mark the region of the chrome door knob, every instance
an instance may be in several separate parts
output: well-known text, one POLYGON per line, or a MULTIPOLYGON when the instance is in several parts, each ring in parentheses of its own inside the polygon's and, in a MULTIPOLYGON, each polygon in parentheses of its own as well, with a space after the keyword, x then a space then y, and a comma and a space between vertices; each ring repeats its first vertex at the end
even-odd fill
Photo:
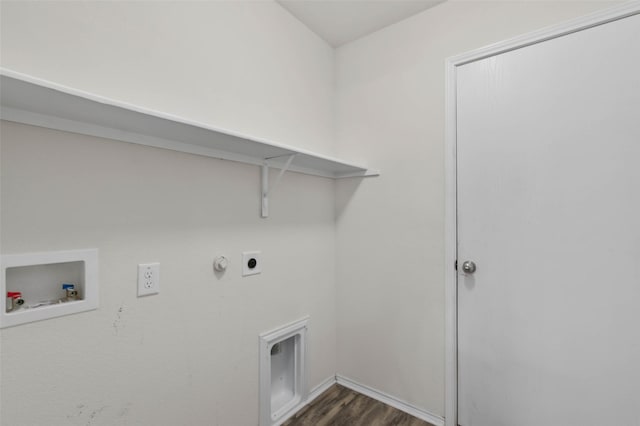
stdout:
POLYGON ((474 262, 472 261, 465 261, 462 265, 462 269, 464 273, 471 274, 473 274, 476 270, 476 266, 474 262))

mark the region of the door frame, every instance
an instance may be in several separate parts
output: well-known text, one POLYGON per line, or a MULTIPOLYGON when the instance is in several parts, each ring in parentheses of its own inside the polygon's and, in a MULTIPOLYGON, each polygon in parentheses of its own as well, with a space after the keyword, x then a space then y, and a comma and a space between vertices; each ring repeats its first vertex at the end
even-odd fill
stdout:
POLYGON ((456 73, 457 67, 479 60, 553 39, 638 14, 640 14, 640 1, 633 1, 609 8, 575 19, 459 55, 448 58, 445 65, 446 90, 445 99, 446 116, 445 121, 446 130, 445 141, 445 426, 458 426, 458 383, 457 378, 458 362, 457 333, 457 272, 454 265, 457 260, 457 143, 457 127, 456 106, 457 86, 456 73))

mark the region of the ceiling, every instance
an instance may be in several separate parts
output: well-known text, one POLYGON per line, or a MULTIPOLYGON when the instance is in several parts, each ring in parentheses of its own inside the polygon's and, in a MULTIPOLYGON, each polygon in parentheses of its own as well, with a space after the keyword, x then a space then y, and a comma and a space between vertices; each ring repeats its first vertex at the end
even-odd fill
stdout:
POLYGON ((407 18, 440 3, 445 0, 275 0, 308 27, 331 45, 337 47, 407 18))

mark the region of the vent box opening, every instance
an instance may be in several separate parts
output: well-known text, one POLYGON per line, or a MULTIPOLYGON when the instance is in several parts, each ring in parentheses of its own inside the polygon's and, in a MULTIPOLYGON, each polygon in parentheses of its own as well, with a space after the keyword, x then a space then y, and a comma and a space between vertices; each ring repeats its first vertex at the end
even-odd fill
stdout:
POLYGON ((288 406, 297 404, 299 402, 296 397, 296 359, 295 354, 296 340, 299 336, 293 336, 281 342, 274 344, 271 349, 271 413, 277 413, 288 406))
POLYGON ((307 318, 260 335, 260 426, 272 426, 280 424, 293 414, 307 399, 306 368, 306 342, 307 318))

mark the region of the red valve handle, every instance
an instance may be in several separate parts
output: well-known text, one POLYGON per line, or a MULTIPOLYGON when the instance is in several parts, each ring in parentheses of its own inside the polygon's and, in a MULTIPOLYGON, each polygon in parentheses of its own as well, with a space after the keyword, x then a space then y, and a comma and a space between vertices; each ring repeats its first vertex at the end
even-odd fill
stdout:
POLYGON ((10 298, 20 298, 22 297, 22 293, 20 292, 7 292, 7 297, 10 298))

